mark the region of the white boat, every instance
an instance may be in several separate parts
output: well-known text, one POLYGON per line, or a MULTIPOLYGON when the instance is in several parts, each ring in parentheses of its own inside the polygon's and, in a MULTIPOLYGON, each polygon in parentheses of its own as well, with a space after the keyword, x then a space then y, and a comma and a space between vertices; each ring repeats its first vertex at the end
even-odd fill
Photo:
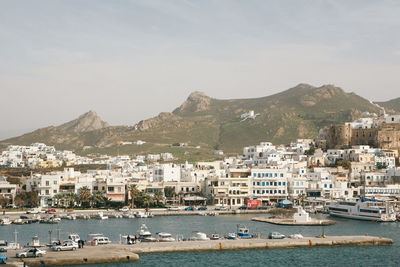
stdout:
POLYGON ((195 241, 206 241, 211 239, 205 235, 207 234, 201 232, 195 231, 193 236, 190 239, 190 240, 195 241))
POLYGON ((175 240, 170 233, 161 232, 159 233, 155 233, 157 234, 157 238, 159 242, 175 242, 175 240))
POLYGON ((126 213, 121 216, 124 218, 130 218, 128 219, 136 218, 135 215, 127 213, 126 213))
POLYGON ((156 242, 157 240, 156 238, 152 237, 152 236, 151 232, 150 232, 145 224, 142 224, 140 229, 139 231, 139 235, 138 239, 142 242, 156 242))
POLYGON ((19 225, 21 225, 25 223, 21 218, 19 218, 15 220, 14 219, 13 223, 19 225))
POLYGON ((135 213, 134 211, 134 216, 137 218, 147 218, 148 216, 145 212, 137 211, 135 213))
POLYGON ((303 235, 299 234, 293 234, 289 235, 289 238, 294 239, 302 239, 303 237, 303 235))
POLYGON ((2 220, 2 221, 1 225, 6 226, 12 225, 11 224, 12 222, 10 220, 8 216, 5 216, 2 220))
POLYGON ((67 219, 72 220, 76 220, 76 214, 74 213, 68 213, 66 217, 67 219))
POLYGON ((80 237, 79 234, 73 233, 72 233, 70 235, 69 233, 68 239, 73 241, 77 243, 79 243, 77 242, 82 239, 80 237))
POLYGON ((103 212, 101 211, 99 212, 98 213, 98 218, 102 220, 107 219, 108 219, 108 216, 105 216, 103 212))
POLYGON ((396 217, 395 213, 393 209, 387 205, 382 205, 382 202, 378 202, 373 199, 366 199, 358 199, 355 201, 340 201, 336 203, 331 203, 328 207, 329 214, 332 216, 342 217, 344 218, 362 220, 370 221, 387 222, 392 222, 396 221, 396 217))
POLYGON ((239 225, 238 223, 237 228, 237 237, 243 239, 247 239, 252 237, 253 236, 249 234, 249 230, 246 226, 242 225, 239 225))

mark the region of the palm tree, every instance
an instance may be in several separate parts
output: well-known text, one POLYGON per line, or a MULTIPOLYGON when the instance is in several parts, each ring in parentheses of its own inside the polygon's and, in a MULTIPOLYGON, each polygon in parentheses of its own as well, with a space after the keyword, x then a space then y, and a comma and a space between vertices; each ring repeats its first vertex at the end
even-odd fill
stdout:
POLYGON ((104 204, 105 202, 105 197, 103 192, 99 191, 95 191, 94 193, 93 191, 92 198, 91 197, 92 201, 95 205, 96 206, 98 206, 100 204, 104 204))
POLYGON ((57 201, 57 205, 58 207, 63 200, 64 200, 65 196, 65 194, 63 193, 59 193, 54 196, 57 201))
POLYGON ((162 202, 163 202, 164 198, 164 195, 162 191, 156 191, 154 194, 154 199, 156 202, 157 207, 159 203, 162 202))
POLYGON ((77 195, 75 193, 71 192, 67 192, 65 195, 65 199, 69 207, 73 207, 75 203, 75 202, 77 199, 77 195))
POLYGON ((128 186, 128 190, 131 200, 131 206, 133 209, 134 205, 134 201, 135 199, 139 194, 139 190, 137 188, 136 184, 131 184, 128 186))
POLYGON ((149 195, 148 194, 144 194, 143 201, 144 206, 147 208, 149 208, 150 204, 153 203, 154 203, 154 202, 153 198, 149 195))
POLYGON ((82 205, 86 204, 86 207, 91 198, 91 194, 90 189, 86 186, 85 186, 81 188, 80 189, 79 199, 82 205))

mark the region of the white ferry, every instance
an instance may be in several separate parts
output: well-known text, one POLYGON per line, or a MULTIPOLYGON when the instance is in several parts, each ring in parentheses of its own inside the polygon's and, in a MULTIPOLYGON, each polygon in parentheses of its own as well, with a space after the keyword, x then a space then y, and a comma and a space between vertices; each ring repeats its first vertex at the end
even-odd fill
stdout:
POLYGON ((383 207, 382 202, 378 202, 373 199, 358 199, 355 201, 341 201, 328 205, 328 210, 330 215, 340 217, 352 219, 372 221, 385 222, 391 222, 396 221, 396 216, 392 208, 387 205, 383 207))

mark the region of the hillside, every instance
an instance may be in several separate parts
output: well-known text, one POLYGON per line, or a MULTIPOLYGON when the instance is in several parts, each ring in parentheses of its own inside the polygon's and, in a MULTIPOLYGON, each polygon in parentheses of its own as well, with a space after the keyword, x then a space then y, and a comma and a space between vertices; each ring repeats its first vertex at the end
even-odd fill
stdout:
POLYGON ((213 149, 221 149, 227 152, 241 153, 243 146, 256 144, 262 141, 270 141, 276 143, 287 143, 298 138, 314 138, 321 127, 332 124, 345 122, 357 118, 364 111, 379 113, 378 108, 367 100, 353 93, 346 93, 340 88, 330 85, 315 87, 305 84, 299 84, 298 86, 277 94, 261 98, 222 100, 212 98, 200 92, 193 92, 183 104, 172 112, 164 112, 156 117, 142 121, 133 126, 110 127, 100 119, 97 115, 90 112, 75 120, 57 127, 47 127, 22 136, 0 142, 3 147, 9 144, 29 144, 35 142, 42 142, 53 145, 60 149, 72 149, 78 152, 87 153, 97 152, 106 153, 121 153, 130 154, 169 151, 177 154, 180 158, 184 157, 183 152, 187 152, 186 158, 211 158, 213 149), (119 146, 120 141, 134 141, 139 139, 148 142, 142 146, 131 145, 125 146, 119 146), (257 115, 255 119, 242 120, 240 115, 253 110, 257 115), (174 147, 170 144, 177 143, 188 143, 190 147, 183 149, 174 147), (84 146, 91 146, 84 151, 84 146), (201 145, 200 149, 192 148, 201 145))
POLYGON ((386 112, 389 113, 393 114, 394 113, 399 113, 400 111, 400 98, 398 98, 384 102, 374 102, 377 104, 385 108, 386 112))

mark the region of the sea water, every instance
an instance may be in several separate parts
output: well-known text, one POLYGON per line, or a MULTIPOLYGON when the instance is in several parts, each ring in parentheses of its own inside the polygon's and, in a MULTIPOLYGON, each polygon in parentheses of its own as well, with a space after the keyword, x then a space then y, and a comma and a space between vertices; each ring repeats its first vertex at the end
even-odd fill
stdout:
POLYGON ((300 232, 303 236, 314 236, 322 234, 331 235, 371 235, 392 238, 395 244, 389 246, 365 246, 325 247, 247 250, 195 252, 142 254, 139 261, 134 263, 106 264, 98 264, 93 266, 121 267, 130 266, 400 266, 400 223, 384 223, 368 222, 335 218, 329 218, 337 221, 336 225, 323 227, 317 226, 282 226, 250 221, 256 215, 225 215, 221 216, 157 216, 153 218, 140 219, 76 220, 64 220, 58 224, 36 224, 4 226, 0 228, 0 239, 12 241, 14 231, 18 231, 18 242, 23 245, 30 241, 33 236, 38 236, 43 244, 50 240, 50 230, 52 239, 58 238, 58 232, 61 239, 65 239, 69 233, 78 233, 82 239, 89 240, 88 233, 101 233, 108 237, 115 243, 120 242, 120 235, 137 234, 141 223, 145 223, 153 234, 157 232, 170 232, 173 236, 182 235, 186 238, 192 236, 192 231, 200 231, 209 234, 218 233, 222 236, 230 232, 235 232, 238 224, 246 225, 253 232, 260 232, 264 238, 269 232, 276 231, 286 235, 300 232))

